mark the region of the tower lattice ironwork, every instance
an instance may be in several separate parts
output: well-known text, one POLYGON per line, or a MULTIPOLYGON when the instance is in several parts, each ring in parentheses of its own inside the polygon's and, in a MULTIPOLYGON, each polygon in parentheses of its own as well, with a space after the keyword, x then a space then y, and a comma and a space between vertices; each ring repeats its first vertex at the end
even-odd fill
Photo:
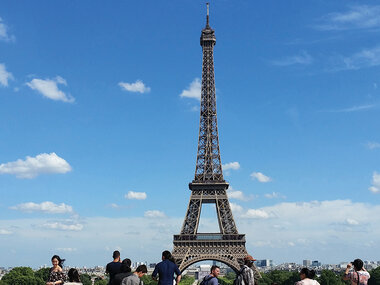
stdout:
POLYGON ((195 262, 206 260, 215 260, 220 261, 228 265, 236 271, 238 271, 247 253, 244 234, 239 234, 233 217, 226 191, 229 185, 223 178, 218 136, 214 70, 213 48, 216 43, 215 33, 209 24, 209 7, 207 3, 207 16, 206 27, 202 30, 200 41, 203 53, 200 119, 199 137, 195 175, 194 179, 189 185, 191 194, 185 218, 179 235, 174 235, 174 242, 173 255, 180 269, 183 270, 195 262), (198 233, 198 229, 202 205, 206 203, 215 204, 220 233, 198 233))

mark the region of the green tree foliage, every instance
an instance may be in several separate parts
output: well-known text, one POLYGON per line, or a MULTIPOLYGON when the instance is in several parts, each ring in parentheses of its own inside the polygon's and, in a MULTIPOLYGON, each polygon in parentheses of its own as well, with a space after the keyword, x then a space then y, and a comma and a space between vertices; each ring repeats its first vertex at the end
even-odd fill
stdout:
POLYGON ((262 277, 262 278, 258 280, 258 285, 270 285, 274 283, 285 285, 292 285, 296 282, 300 280, 298 271, 292 272, 276 270, 275 270, 268 273, 261 273, 262 277))
POLYGON ((370 278, 368 281, 368 285, 375 285, 380 284, 380 267, 377 267, 377 268, 370 271, 369 272, 371 277, 370 278))
POLYGON ((92 285, 91 276, 85 273, 84 274, 80 274, 80 279, 83 284, 84 285, 92 285))
POLYGON ((95 279, 94 285, 107 285, 108 283, 108 281, 104 279, 97 279, 96 281, 95 279))
POLYGON ((46 283, 40 278, 35 276, 34 272, 31 268, 27 267, 15 267, 8 273, 3 276, 2 280, 1 280, 3 284, 10 285, 43 285, 46 283))
MULTIPOLYGON (((181 280, 179 284, 182 285, 192 285, 194 283, 195 279, 194 277, 188 276, 184 275, 186 276, 182 276, 181 280)), ((145 285, 145 282, 144 283, 145 285)))
POLYGON ((343 282, 342 276, 341 274, 337 274, 330 270, 322 270, 321 274, 319 278, 317 278, 317 281, 322 285, 342 285, 351 284, 344 281, 343 282))
POLYGON ((36 277, 41 279, 46 282, 47 282, 50 272, 50 268, 42 268, 38 270, 33 274, 36 276, 36 277))
POLYGON ((144 275, 141 279, 143 281, 144 285, 157 285, 158 282, 154 281, 151 276, 152 275, 146 275, 148 274, 144 275))

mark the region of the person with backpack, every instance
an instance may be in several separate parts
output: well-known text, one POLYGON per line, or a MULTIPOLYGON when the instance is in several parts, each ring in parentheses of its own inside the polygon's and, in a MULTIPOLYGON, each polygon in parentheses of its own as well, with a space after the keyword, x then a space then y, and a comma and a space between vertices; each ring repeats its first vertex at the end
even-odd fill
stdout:
POLYGON ((200 284, 201 285, 219 285, 217 277, 219 276, 220 272, 220 267, 216 265, 214 265, 211 267, 210 274, 206 276, 205 276, 200 284))
POLYGON ((233 285, 254 285, 255 283, 255 275, 253 270, 252 267, 254 267, 254 261, 257 261, 251 255, 247 255, 244 259, 244 265, 242 266, 235 279, 233 285))
POLYGON ((355 259, 355 260, 347 265, 345 272, 343 276, 343 280, 351 280, 351 284, 354 285, 367 285, 370 275, 366 270, 363 265, 363 261, 360 259, 355 259), (353 265, 355 271, 350 271, 353 265))

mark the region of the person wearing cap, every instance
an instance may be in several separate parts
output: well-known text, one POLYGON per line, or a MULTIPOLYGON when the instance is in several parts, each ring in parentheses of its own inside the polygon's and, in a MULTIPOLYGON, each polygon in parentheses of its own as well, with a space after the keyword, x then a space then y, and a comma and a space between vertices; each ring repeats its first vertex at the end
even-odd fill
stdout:
POLYGON ((244 264, 241 269, 240 274, 242 274, 243 280, 245 285, 254 285, 255 283, 254 272, 252 268, 254 265, 254 261, 257 261, 251 255, 247 255, 244 259, 244 264))
POLYGON ((355 259, 354 261, 348 264, 346 268, 345 273, 343 276, 343 280, 351 280, 351 284, 354 285, 367 285, 370 275, 366 270, 363 265, 363 261, 360 259, 355 259), (355 270, 350 272, 350 271, 352 267, 353 264, 355 270))

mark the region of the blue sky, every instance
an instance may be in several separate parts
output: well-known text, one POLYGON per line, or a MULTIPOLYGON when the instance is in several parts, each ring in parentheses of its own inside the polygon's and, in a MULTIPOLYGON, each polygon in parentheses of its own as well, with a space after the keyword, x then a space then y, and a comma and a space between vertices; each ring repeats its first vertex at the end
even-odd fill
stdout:
MULTIPOLYGON (((119 248, 123 256, 138 261, 158 261, 162 250, 172 248, 172 235, 180 232, 190 193, 188 186, 194 175, 199 123, 199 96, 202 56, 199 41, 200 33, 205 24, 205 3, 201 1, 115 1, 111 4, 100 1, 0 1, 0 237, 0 266, 47 264, 55 252, 66 258, 68 265, 103 265, 109 260, 114 249, 119 248)), ((225 179, 230 183, 230 201, 239 231, 246 234, 248 251, 258 259, 270 258, 277 262, 317 259, 325 263, 351 260, 355 257, 378 261, 380 238, 380 131, 379 127, 380 111, 380 7, 376 1, 264 1, 210 1, 210 24, 215 29, 217 41, 214 52, 220 146, 225 179)), ((202 213, 202 228, 206 229, 216 225, 210 208, 202 213)))

